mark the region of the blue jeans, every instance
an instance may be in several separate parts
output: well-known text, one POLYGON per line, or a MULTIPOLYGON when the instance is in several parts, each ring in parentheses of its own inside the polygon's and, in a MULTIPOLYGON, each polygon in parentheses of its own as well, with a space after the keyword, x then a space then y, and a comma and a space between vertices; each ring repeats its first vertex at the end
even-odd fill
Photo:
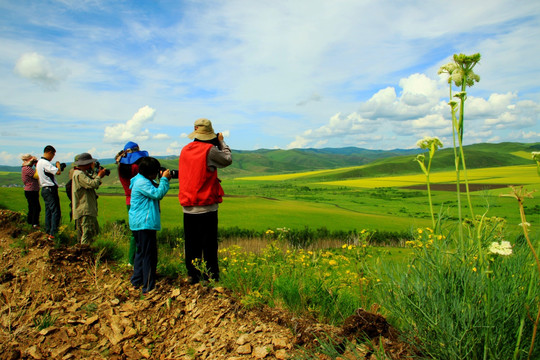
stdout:
POLYGON ((53 236, 57 233, 60 223, 61 217, 61 213, 60 202, 58 194, 58 187, 54 186, 55 187, 42 187, 41 194, 45 204, 45 230, 48 234, 53 236))
POLYGON ((136 241, 136 251, 133 266, 134 264, 133 276, 132 274, 131 281, 132 285, 136 287, 142 286, 142 292, 144 294, 155 288, 156 278, 156 271, 158 259, 157 248, 157 230, 140 230, 138 231, 132 231, 136 241))

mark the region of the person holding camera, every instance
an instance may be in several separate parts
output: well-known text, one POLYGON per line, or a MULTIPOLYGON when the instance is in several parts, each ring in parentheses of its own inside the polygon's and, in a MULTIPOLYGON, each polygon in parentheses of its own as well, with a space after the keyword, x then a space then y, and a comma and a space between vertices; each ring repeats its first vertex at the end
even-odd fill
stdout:
POLYGON ((179 159, 179 200, 183 210, 185 242, 185 262, 188 274, 188 280, 192 285, 210 277, 215 281, 219 281, 218 251, 218 204, 222 202, 223 191, 218 176, 217 169, 229 166, 232 162, 231 151, 224 141, 222 133, 215 134, 211 121, 203 118, 195 121, 194 130, 188 137, 195 140, 184 147, 181 152, 179 159), (205 261, 208 274, 201 274, 196 265, 196 261, 205 261))
POLYGON ((57 161, 54 166, 51 162, 55 156, 56 152, 55 148, 48 144, 44 149, 44 154, 38 161, 36 165, 36 172, 38 173, 41 190, 41 195, 45 204, 45 229, 49 240, 53 240, 58 230, 61 219, 61 211, 60 202, 58 194, 58 185, 56 181, 55 175, 60 175, 66 165, 57 161))
POLYGON ((83 153, 75 156, 74 169, 72 179, 72 214, 77 232, 77 237, 80 244, 92 243, 95 237, 99 232, 99 225, 97 219, 98 212, 97 195, 96 191, 102 183, 102 178, 107 175, 107 169, 101 167, 97 169, 97 160, 93 158, 90 153, 83 153))
POLYGON ((39 228, 39 221, 41 209, 39 198, 39 184, 38 175, 34 167, 37 163, 37 158, 30 154, 26 154, 21 157, 23 162, 22 165, 21 175, 24 186, 24 190, 28 205, 27 223, 31 225, 34 228, 39 228))
POLYGON ((157 263, 158 262, 157 245, 157 231, 161 230, 161 225, 159 201, 165 196, 169 189, 169 181, 171 178, 169 170, 160 171, 160 164, 158 160, 152 157, 143 157, 139 164, 139 173, 131 179, 131 205, 129 211, 129 225, 134 235, 136 242, 136 251, 133 266, 133 274, 130 280, 133 286, 136 288, 142 287, 142 293, 145 294, 155 288, 157 263), (159 175, 161 176, 159 184, 154 181, 159 175))
MULTIPOLYGON (((126 200, 127 211, 129 212, 131 203, 131 194, 130 183, 131 179, 139 173, 139 164, 142 158, 149 156, 148 152, 140 150, 139 146, 136 142, 128 141, 124 147, 116 156, 115 160, 118 165, 118 171, 119 179, 124 189, 126 200)), ((128 257, 129 264, 134 264, 136 249, 136 242, 133 233, 130 239, 130 245, 128 257)))

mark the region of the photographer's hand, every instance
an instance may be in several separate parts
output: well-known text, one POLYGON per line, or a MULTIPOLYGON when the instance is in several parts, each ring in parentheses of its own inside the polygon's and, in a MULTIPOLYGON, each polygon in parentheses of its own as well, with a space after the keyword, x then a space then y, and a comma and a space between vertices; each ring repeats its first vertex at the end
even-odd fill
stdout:
POLYGON ((223 141, 224 139, 224 137, 222 133, 221 132, 217 134, 218 139, 219 141, 223 141))
POLYGON ((172 176, 171 177, 170 170, 168 169, 166 170, 162 173, 162 177, 166 177, 169 180, 171 180, 172 176))
POLYGON ((58 160, 55 165, 58 170, 56 174, 56 175, 60 175, 62 171, 61 168, 61 164, 58 160))
POLYGON ((98 173, 97 175, 101 178, 105 177, 106 175, 106 170, 105 168, 101 168, 98 173))

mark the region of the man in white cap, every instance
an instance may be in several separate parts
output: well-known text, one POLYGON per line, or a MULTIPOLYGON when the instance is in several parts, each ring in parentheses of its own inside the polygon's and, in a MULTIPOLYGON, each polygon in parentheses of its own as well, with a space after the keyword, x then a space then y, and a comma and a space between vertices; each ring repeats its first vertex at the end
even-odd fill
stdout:
POLYGON ((224 141, 222 133, 215 134, 211 121, 203 118, 195 121, 194 130, 188 137, 195 140, 182 149, 179 160, 179 201, 183 208, 184 220, 185 250, 185 261, 188 274, 188 281, 192 284, 211 278, 215 281, 219 281, 218 250, 218 204, 222 202, 223 191, 218 178, 217 169, 229 166, 232 162, 231 151, 224 141), (196 265, 201 261, 205 261, 208 274, 201 274, 196 265))
POLYGON ((74 164, 76 168, 73 173, 72 184, 72 205, 73 217, 77 231, 77 235, 79 243, 84 244, 92 242, 94 238, 99 232, 99 225, 97 219, 98 211, 97 196, 96 191, 102 183, 101 179, 105 176, 106 170, 102 168, 95 177, 94 171, 96 160, 88 153, 83 153, 76 156, 74 164))

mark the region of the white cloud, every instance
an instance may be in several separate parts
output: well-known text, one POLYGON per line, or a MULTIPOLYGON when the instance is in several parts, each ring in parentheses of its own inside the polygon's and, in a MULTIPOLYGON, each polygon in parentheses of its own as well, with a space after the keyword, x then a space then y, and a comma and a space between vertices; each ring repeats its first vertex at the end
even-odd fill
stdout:
MULTIPOLYGON (((510 99, 493 94, 487 102, 483 101, 486 104, 494 104, 490 107, 486 106, 487 110, 483 113, 493 116, 484 120, 484 127, 494 127, 498 129, 513 128, 520 128, 533 126, 537 124, 540 117, 540 104, 529 100, 512 103, 512 100, 516 100, 517 96, 512 96, 510 99), (492 98, 499 99, 503 99, 500 101, 491 101, 492 98)), ((480 101, 475 102, 479 103, 480 101)))
POLYGON ((26 53, 20 56, 15 65, 14 70, 15 73, 38 84, 44 88, 54 90, 58 88, 60 82, 64 80, 67 76, 67 71, 59 68, 54 68, 48 60, 44 56, 34 52, 30 53, 26 53))
POLYGON ((167 148, 167 154, 179 154, 184 145, 180 143, 175 141, 175 142, 169 144, 169 145, 167 148))
POLYGON ((141 141, 149 139, 151 136, 149 129, 143 129, 143 126, 149 122, 153 121, 156 110, 148 106, 144 106, 137 111, 132 118, 125 123, 112 126, 108 126, 105 128, 104 141, 110 143, 123 143, 127 141, 141 141))
POLYGON ((438 129, 447 127, 449 125, 449 121, 441 114, 429 114, 425 116, 411 121, 410 122, 410 126, 415 129, 424 129, 428 128, 433 129, 438 129))
MULTIPOLYGON (((362 136, 368 133, 371 137, 371 147, 378 147, 373 142, 376 136, 391 146, 391 137, 396 136, 400 139, 405 136, 419 138, 426 135, 443 137, 451 135, 452 127, 450 116, 450 108, 447 104, 447 84, 438 80, 429 79, 425 74, 413 74, 398 81, 403 90, 398 93, 393 87, 387 87, 378 91, 368 100, 359 104, 359 111, 346 115, 339 113, 331 117, 326 124, 317 128, 306 130, 287 146, 288 148, 317 146, 317 144, 330 142, 339 146, 350 142, 358 144, 363 141, 362 136)), ((468 97, 465 107, 466 130, 468 141, 481 142, 500 138, 500 134, 494 135, 493 131, 501 131, 508 128, 525 128, 537 125, 540 112, 540 104, 530 100, 518 101, 517 94, 510 92, 504 94, 491 94, 487 99, 480 97, 468 97)), ((528 139, 533 139, 534 130, 528 139)))
MULTIPOLYGON (((12 153, 9 153, 5 151, 1 151, 0 154, 0 160, 1 164, 14 164, 17 160, 21 160, 20 159, 23 154, 22 153, 18 155, 17 156, 12 153)), ((22 159, 21 162, 22 164, 22 159)))
POLYGON ((379 123, 376 121, 363 118, 360 114, 354 113, 344 116, 340 113, 331 117, 328 124, 315 129, 309 129, 303 132, 302 135, 297 135, 294 141, 289 144, 286 148, 300 148, 308 146, 318 147, 323 144, 327 144, 329 139, 337 139, 341 144, 350 142, 351 137, 358 139, 376 131, 379 123))
POLYGON ((157 134, 152 137, 155 140, 163 140, 170 139, 170 136, 167 134, 160 133, 162 134, 157 134))
POLYGON ((521 131, 512 132, 509 137, 513 139, 516 141, 531 141, 529 140, 538 141, 540 138, 540 132, 530 131, 525 131, 521 130, 521 131))

